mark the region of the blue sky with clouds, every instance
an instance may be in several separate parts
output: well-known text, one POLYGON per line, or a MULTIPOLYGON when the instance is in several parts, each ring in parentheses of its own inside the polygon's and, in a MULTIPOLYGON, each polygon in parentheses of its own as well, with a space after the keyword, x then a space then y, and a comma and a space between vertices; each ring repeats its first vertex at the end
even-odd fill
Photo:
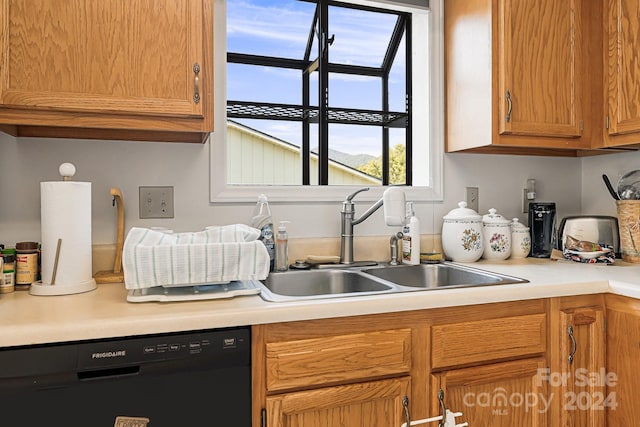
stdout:
MULTIPOLYGON (((293 0, 232 0, 227 2, 227 51, 298 59, 302 59, 312 23, 315 3, 293 0)), ((369 66, 379 66, 388 45, 395 22, 396 16, 336 7, 331 7, 329 14, 329 33, 335 35, 329 58, 331 62, 369 66)), ((299 71, 229 64, 227 76, 227 99, 301 104, 301 75, 299 71)), ((329 102, 330 106, 369 109, 381 109, 381 82, 377 79, 356 76, 331 74, 329 102)), ((364 153, 380 156, 381 129, 377 127, 365 126, 330 125, 330 148, 353 154, 364 153)), ((296 122, 279 122, 254 120, 245 123, 296 145, 301 142, 301 124, 296 122)), ((404 58, 399 55, 392 73, 391 109, 401 112, 404 108, 404 58)), ((312 102, 317 105, 317 90, 312 90, 311 96, 312 102)), ((404 132, 396 132, 395 138, 404 142, 404 132)), ((317 145, 317 138, 312 138, 312 146, 317 145)))

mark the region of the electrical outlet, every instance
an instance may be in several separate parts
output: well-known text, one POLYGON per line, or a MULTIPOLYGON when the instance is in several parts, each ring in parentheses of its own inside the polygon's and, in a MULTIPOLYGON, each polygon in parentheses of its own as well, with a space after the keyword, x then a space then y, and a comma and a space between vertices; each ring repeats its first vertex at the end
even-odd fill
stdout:
POLYGON ((174 203, 173 186, 152 186, 142 187, 139 187, 139 219, 164 218, 174 218, 174 203))
POLYGON ((466 187, 466 198, 467 208, 472 209, 477 212, 478 212, 478 205, 479 191, 478 187, 466 187))

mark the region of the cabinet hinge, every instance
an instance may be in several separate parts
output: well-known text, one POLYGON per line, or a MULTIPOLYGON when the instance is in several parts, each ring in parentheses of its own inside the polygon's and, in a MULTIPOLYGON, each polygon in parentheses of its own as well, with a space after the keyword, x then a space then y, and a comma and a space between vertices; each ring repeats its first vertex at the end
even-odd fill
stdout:
POLYGON ((584 119, 580 120, 580 124, 579 128, 581 133, 584 132, 584 120, 582 120, 584 119))
POLYGON ((605 125, 607 130, 609 129, 610 125, 610 120, 608 114, 606 117, 606 121, 605 125))
POLYGON ((263 408, 261 410, 261 419, 260 423, 261 427, 266 427, 267 425, 266 414, 266 410, 267 409, 263 408))

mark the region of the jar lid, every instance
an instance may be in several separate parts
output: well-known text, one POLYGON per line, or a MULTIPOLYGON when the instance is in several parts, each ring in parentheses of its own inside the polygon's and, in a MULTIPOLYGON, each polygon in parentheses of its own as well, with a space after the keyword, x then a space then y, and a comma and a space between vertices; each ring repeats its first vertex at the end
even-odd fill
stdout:
POLYGON ((481 216, 475 211, 473 209, 467 208, 467 203, 463 201, 458 203, 458 208, 451 210, 448 214, 443 217, 443 219, 448 220, 460 220, 462 219, 481 220, 481 216))
POLYGON ((520 223, 518 218, 513 218, 511 224, 512 229, 520 231, 528 231, 529 229, 530 228, 524 225, 525 224, 520 223))
POLYGON ((37 251, 38 247, 38 243, 36 242, 20 242, 16 243, 16 250, 19 251, 37 251))
POLYGON ((510 221, 500 214, 496 213, 496 209, 490 208, 488 214, 485 214, 482 218, 483 223, 487 225, 509 225, 510 221))

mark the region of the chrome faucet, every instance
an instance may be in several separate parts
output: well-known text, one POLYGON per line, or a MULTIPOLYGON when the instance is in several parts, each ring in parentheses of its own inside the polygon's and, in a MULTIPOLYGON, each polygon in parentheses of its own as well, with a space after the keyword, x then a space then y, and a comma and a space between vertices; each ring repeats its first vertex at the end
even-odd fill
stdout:
POLYGON ((365 211, 360 218, 354 220, 355 214, 355 205, 352 200, 360 192, 369 191, 368 187, 358 190, 347 196, 342 205, 341 216, 341 247, 340 264, 354 264, 354 253, 353 232, 354 226, 361 223, 383 205, 383 197, 365 211))

